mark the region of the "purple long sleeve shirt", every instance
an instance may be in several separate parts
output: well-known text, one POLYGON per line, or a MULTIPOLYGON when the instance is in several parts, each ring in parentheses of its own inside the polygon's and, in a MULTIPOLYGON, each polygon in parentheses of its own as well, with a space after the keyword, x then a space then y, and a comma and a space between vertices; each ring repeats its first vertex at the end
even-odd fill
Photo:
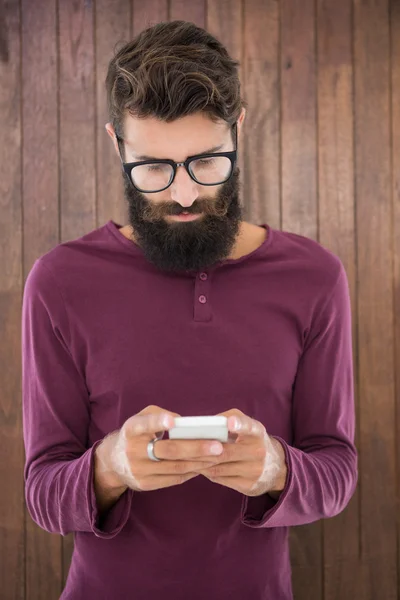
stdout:
POLYGON ((22 324, 23 377, 23 419, 26 456, 25 475, 27 508, 34 521, 45 530, 62 535, 73 532, 76 546, 62 600, 205 600, 292 600, 288 528, 336 515, 345 508, 355 489, 357 477, 357 455, 354 443, 355 418, 354 411, 350 301, 346 274, 339 259, 312 239, 266 227, 268 236, 260 248, 241 258, 222 261, 203 273, 173 274, 161 271, 146 260, 140 248, 120 233, 120 226, 112 221, 79 239, 60 244, 37 260, 27 278, 24 292, 22 324), (94 450, 106 434, 121 427, 127 418, 153 403, 183 416, 213 415, 235 407, 264 424, 268 433, 283 443, 288 469, 286 485, 277 502, 267 495, 252 498, 200 476, 181 485, 149 492, 126 491, 100 521, 93 486, 94 450))

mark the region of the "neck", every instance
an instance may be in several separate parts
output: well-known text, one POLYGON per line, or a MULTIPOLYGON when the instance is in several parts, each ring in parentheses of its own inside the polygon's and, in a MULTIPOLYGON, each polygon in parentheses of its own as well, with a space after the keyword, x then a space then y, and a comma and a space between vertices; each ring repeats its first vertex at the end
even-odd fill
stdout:
POLYGON ((266 239, 267 233, 265 229, 256 225, 242 221, 240 225, 239 232, 234 246, 229 257, 231 259, 237 259, 249 254, 261 246, 266 239))

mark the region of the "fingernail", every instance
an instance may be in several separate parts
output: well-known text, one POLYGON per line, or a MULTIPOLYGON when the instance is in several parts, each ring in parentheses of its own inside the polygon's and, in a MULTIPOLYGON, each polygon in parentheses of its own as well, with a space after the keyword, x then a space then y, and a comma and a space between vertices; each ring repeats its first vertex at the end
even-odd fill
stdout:
POLYGON ((241 424, 240 422, 236 417, 233 423, 232 428, 235 431, 239 431, 241 428, 241 424))
POLYGON ((216 455, 220 455, 222 453, 223 449, 222 445, 218 443, 215 443, 210 446, 210 454, 216 455))
POLYGON ((162 427, 166 429, 168 429, 172 426, 170 417, 168 415, 164 415, 162 418, 161 423, 162 427))

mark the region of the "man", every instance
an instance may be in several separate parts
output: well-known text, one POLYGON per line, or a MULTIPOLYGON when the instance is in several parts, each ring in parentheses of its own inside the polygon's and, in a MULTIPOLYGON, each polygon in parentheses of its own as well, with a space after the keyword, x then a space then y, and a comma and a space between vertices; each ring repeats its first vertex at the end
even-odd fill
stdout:
POLYGON ((340 260, 317 243, 301 236, 242 221, 237 160, 245 109, 241 96, 236 64, 216 39, 191 23, 176 22, 154 25, 118 51, 111 61, 106 79, 111 121, 106 126, 122 166, 130 222, 122 227, 112 221, 79 239, 59 245, 37 260, 26 282, 23 309, 23 388, 26 500, 31 517, 45 530, 63 535, 74 531, 75 548, 63 599, 210 600, 290 600, 292 596, 287 528, 334 516, 344 509, 356 488, 357 454, 354 445, 354 413, 350 306, 347 279, 340 260), (209 440, 171 440, 167 436, 176 416, 227 415, 230 435, 228 443, 209 440))

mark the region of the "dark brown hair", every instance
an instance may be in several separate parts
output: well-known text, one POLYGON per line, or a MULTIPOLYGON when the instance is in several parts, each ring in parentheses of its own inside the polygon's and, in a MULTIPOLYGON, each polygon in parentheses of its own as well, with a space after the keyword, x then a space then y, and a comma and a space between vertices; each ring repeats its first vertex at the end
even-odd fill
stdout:
POLYGON ((236 122, 245 103, 240 94, 240 83, 238 75, 239 62, 230 57, 225 47, 214 37, 206 31, 192 23, 183 21, 172 21, 159 23, 143 31, 131 41, 118 50, 110 62, 106 79, 106 86, 110 120, 117 134, 123 138, 123 123, 126 112, 140 118, 152 116, 168 122, 201 111, 205 113, 214 121, 221 119, 232 125, 236 122))

